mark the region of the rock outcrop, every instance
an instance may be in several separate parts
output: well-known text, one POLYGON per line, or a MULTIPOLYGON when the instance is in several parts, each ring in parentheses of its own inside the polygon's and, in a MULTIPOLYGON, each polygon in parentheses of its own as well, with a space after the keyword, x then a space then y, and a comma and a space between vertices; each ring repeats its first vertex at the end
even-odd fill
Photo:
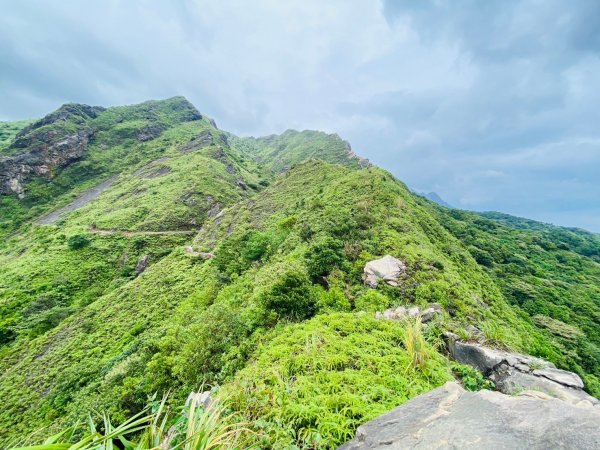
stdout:
POLYGON ((187 153, 194 151, 199 150, 213 144, 214 140, 212 133, 208 130, 204 130, 199 134, 191 138, 191 140, 180 148, 180 152, 187 153))
POLYGON ((193 403, 197 406, 199 406, 205 409, 209 408, 213 402, 213 397, 212 399, 211 391, 205 391, 201 392, 191 392, 185 402, 185 406, 188 407, 193 403))
POLYGON ((365 265, 364 270, 363 278, 365 285, 371 288, 376 288, 380 280, 392 286, 398 286, 398 282, 401 276, 405 275, 407 269, 405 264, 401 260, 389 255, 387 255, 382 258, 376 260, 370 261, 365 265))
POLYGON ((54 112, 28 126, 17 135, 10 149, 23 149, 22 153, 0 159, 0 194, 15 194, 20 198, 25 197, 25 185, 34 176, 52 177, 56 169, 64 167, 82 158, 86 152, 89 140, 94 134, 94 130, 87 125, 88 120, 95 118, 104 108, 75 104, 66 104, 54 112), (77 131, 73 131, 73 126, 78 127, 77 131))
POLYGON ((454 336, 449 336, 448 343, 448 348, 452 356, 456 361, 473 366, 494 382, 498 390, 506 394, 516 394, 525 390, 535 390, 577 405, 582 404, 600 406, 600 401, 583 391, 584 385, 581 379, 577 374, 556 368, 552 363, 535 357, 489 348, 476 343, 461 342, 456 340, 454 336))
POLYGON ((25 186, 31 177, 36 175, 51 178, 55 169, 66 166, 80 159, 85 153, 89 140, 93 133, 92 128, 85 128, 73 134, 59 137, 53 133, 48 133, 43 141, 38 142, 32 150, 0 160, 0 194, 16 194, 19 198, 23 198, 25 194, 25 186))
POLYGON ((552 398, 536 392, 527 391, 517 396, 511 396, 496 392, 484 390, 477 392, 466 391, 457 382, 449 382, 444 386, 417 397, 389 412, 358 428, 356 438, 342 446, 339 450, 356 450, 379 449, 383 450, 418 449, 540 449, 589 449, 600 448, 600 409, 590 407, 579 407, 558 399, 552 398))
POLYGON ((141 142, 145 142, 154 139, 158 137, 165 131, 166 127, 160 124, 151 124, 139 130, 136 134, 136 139, 141 142))
POLYGON ((408 317, 420 318, 422 322, 427 322, 433 319, 434 317, 443 315, 443 310, 440 304, 434 303, 422 310, 418 306, 410 307, 400 306, 395 308, 391 308, 381 312, 377 311, 375 314, 375 318, 380 320, 384 319, 391 320, 402 320, 408 317))

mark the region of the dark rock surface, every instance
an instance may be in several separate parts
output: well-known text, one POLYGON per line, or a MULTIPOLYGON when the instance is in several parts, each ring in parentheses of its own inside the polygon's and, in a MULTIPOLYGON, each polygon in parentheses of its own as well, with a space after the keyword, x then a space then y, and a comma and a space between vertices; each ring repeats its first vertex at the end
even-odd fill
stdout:
POLYGON ((186 144, 179 149, 184 153, 188 153, 194 151, 204 148, 210 145, 214 142, 212 133, 208 130, 206 130, 195 136, 186 144))
POLYGON ((82 158, 86 151, 90 139, 94 134, 93 128, 87 125, 89 120, 95 118, 104 108, 78 104, 65 104, 54 112, 35 122, 25 128, 18 133, 11 147, 13 149, 22 149, 27 150, 15 155, 0 159, 0 194, 15 194, 20 198, 24 197, 26 183, 34 176, 52 177, 56 169, 64 167, 82 158))
POLYGON ((55 169, 66 166, 82 158, 86 151, 89 140, 94 133, 91 128, 85 128, 73 134, 59 137, 52 132, 44 132, 42 136, 38 136, 36 142, 30 151, 0 160, 0 194, 16 194, 20 198, 24 198, 26 182, 33 176, 42 176, 51 178, 55 169))
POLYGON ((136 274, 138 275, 140 274, 146 270, 150 262, 150 256, 148 255, 142 255, 138 260, 135 269, 136 274))
POLYGON ((509 396, 501 393, 484 390, 477 392, 468 392, 455 382, 449 382, 444 386, 417 397, 389 412, 358 428, 356 438, 342 446, 339 450, 356 450, 379 449, 383 450, 418 449, 535 449, 600 449, 600 409, 591 407, 579 407, 566 402, 529 391, 517 396, 509 396))
POLYGON ((136 135, 136 139, 141 142, 145 142, 156 138, 160 136, 166 128, 166 127, 159 124, 151 124, 139 130, 136 135))

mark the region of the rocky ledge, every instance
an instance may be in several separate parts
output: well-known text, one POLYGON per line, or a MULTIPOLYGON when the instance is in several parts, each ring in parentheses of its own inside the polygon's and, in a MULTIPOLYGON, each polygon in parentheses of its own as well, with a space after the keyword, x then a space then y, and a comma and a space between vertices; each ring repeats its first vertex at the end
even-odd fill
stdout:
POLYGON ((444 386, 417 397, 386 414, 358 428, 356 438, 342 446, 339 450, 355 450, 382 449, 388 450, 411 449, 588 449, 600 448, 600 409, 591 407, 580 407, 535 391, 525 391, 515 397, 492 391, 467 392, 457 382, 449 382, 444 386))
POLYGON ((450 333, 445 333, 450 354, 456 361, 473 366, 494 382, 498 391, 511 395, 517 394, 523 391, 534 390, 579 406, 594 406, 600 410, 600 401, 583 390, 584 386, 583 382, 577 374, 556 368, 552 363, 532 356, 509 352, 484 346, 477 343, 462 342, 457 340, 457 336, 450 333))

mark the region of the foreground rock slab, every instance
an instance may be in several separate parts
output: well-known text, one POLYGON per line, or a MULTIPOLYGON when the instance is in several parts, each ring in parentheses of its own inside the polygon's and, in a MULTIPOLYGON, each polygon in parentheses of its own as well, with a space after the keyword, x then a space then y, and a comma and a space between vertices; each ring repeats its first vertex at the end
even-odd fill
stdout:
POLYGON ((591 449, 600 448, 600 410, 592 407, 580 407, 533 392, 526 391, 521 395, 512 397, 498 392, 487 391, 467 392, 457 382, 449 382, 444 386, 417 397, 386 414, 358 428, 356 438, 342 446, 339 450, 356 450, 379 449, 391 450, 408 449, 541 449, 591 449))

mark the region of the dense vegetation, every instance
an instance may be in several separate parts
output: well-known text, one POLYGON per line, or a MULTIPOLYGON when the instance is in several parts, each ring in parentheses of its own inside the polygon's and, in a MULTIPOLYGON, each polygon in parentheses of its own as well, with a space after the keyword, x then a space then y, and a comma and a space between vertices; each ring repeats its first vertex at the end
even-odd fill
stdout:
MULTIPOLYGON (((318 132, 291 132, 264 138, 239 138, 219 130, 182 98, 109 109, 72 127, 95 127, 86 156, 50 177, 30 180, 23 199, 4 195, 1 214, 7 239, 0 253, 0 442, 23 440, 32 432, 47 425, 46 434, 85 419, 88 411, 105 411, 115 424, 145 410, 149 398, 171 392, 165 407, 179 408, 190 392, 209 387, 218 393, 227 413, 250 429, 244 445, 265 448, 334 448, 351 437, 359 424, 458 375, 472 389, 486 386, 475 372, 450 361, 443 353, 439 334, 448 329, 468 338, 471 324, 484 331, 490 343, 541 356, 584 376, 588 390, 598 396, 600 273, 597 235, 543 226, 518 226, 504 219, 442 208, 410 193, 403 184, 381 168, 364 167, 339 137, 318 132), (407 264, 407 274, 397 288, 381 284, 376 290, 365 288, 361 277, 365 262, 390 253, 407 264), (433 301, 442 304, 445 314, 428 324, 375 320, 374 311, 405 304, 425 306, 433 301), (36 217, 72 200, 91 186, 113 176, 118 178, 99 198, 46 226, 35 222, 36 217), (151 139, 138 139, 152 125, 161 128, 151 139)), ((79 428, 72 439, 86 439, 79 428)))

